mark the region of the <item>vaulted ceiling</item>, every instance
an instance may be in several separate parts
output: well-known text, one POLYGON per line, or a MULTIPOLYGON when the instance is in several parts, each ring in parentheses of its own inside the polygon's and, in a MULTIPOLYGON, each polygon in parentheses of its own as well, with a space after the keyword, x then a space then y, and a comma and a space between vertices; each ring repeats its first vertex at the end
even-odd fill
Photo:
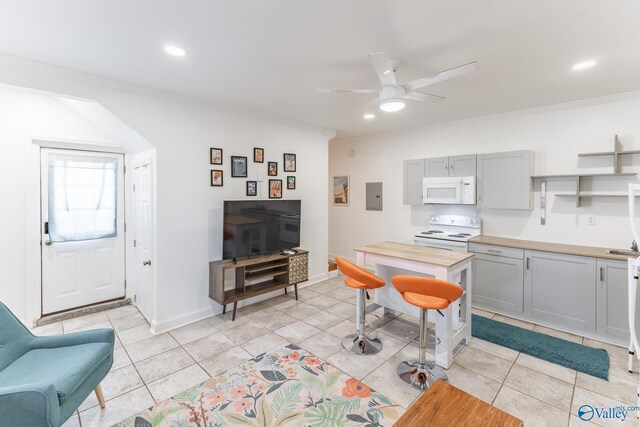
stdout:
POLYGON ((336 130, 340 138, 387 132, 485 115, 631 91, 640 90, 640 3, 636 0, 603 1, 599 0, 389 0, 335 0, 313 1, 287 0, 172 0, 56 0, 0 0, 0 53, 206 100, 283 119, 336 130), (472 61, 479 61, 478 72, 431 86, 424 91, 448 98, 436 104, 411 102, 399 113, 383 113, 374 106, 362 107, 372 99, 373 95, 317 94, 315 87, 376 88, 380 85, 366 55, 383 50, 403 64, 395 75, 401 83, 472 61), (171 42, 185 47, 189 54, 183 58, 168 57, 162 48, 171 42), (598 60, 596 67, 580 71, 571 70, 572 64, 589 59, 598 60), (373 120, 362 119, 365 112, 376 112, 373 120))

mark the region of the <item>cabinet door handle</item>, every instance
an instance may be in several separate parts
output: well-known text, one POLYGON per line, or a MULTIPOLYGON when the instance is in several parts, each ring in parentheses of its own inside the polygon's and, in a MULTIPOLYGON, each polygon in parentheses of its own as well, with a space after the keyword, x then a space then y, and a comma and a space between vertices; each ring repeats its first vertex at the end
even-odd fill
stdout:
POLYGON ((528 256, 526 259, 526 269, 528 270, 530 267, 530 259, 528 256))
POLYGON ((600 281, 604 282, 604 268, 602 267, 600 267, 600 281))
POLYGON ((498 254, 503 252, 501 250, 489 249, 488 248, 488 252, 495 253, 497 253, 498 254))

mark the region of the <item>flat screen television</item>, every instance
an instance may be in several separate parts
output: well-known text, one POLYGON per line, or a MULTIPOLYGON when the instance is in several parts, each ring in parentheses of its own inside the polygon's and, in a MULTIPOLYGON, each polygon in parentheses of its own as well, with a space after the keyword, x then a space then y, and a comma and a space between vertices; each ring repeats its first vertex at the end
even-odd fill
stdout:
POLYGON ((274 200, 248 201, 224 201, 223 259, 234 259, 279 252, 300 246, 300 224, 301 200, 274 200))

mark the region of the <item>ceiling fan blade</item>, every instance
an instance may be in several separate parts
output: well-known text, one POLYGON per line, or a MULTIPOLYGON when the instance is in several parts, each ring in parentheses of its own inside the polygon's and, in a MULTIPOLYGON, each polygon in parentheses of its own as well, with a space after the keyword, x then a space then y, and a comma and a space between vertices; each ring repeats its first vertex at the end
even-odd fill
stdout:
POLYGON ((435 103, 443 100, 447 98, 441 96, 429 94, 425 94, 420 92, 412 91, 414 92, 407 93, 404 98, 417 101, 423 101, 435 103))
POLYGON ((369 108, 375 105, 376 107, 379 103, 379 97, 376 97, 360 107, 359 110, 364 110, 369 108))
POLYGON ((381 82, 382 86, 397 86, 395 75, 392 65, 387 53, 370 53, 369 58, 381 82))
POLYGON ((314 90, 318 93, 349 93, 364 94, 375 93, 379 92, 379 89, 332 89, 318 88, 314 90))
POLYGON ((412 81, 404 85, 408 92, 437 83, 453 78, 469 73, 478 69, 478 65, 477 62, 472 62, 467 64, 463 65, 426 77, 412 81))

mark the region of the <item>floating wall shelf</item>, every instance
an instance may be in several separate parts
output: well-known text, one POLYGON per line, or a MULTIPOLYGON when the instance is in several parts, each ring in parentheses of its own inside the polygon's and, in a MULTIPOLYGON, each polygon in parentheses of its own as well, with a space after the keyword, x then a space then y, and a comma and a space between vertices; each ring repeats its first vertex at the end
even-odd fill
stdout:
POLYGON ((579 173, 574 174, 566 174, 546 175, 542 175, 532 176, 532 179, 560 178, 566 178, 587 177, 605 177, 628 176, 636 176, 638 173, 597 173, 593 174, 579 173))
POLYGON ((619 156, 629 154, 640 154, 640 150, 635 150, 623 151, 617 134, 614 138, 614 150, 610 152, 579 153, 577 157, 590 157, 613 156, 613 173, 594 173, 554 174, 531 176, 532 179, 546 180, 547 179, 559 179, 566 178, 575 179, 576 185, 576 189, 575 193, 555 193, 559 197, 576 197, 576 207, 580 207, 580 200, 585 198, 604 197, 627 197, 627 193, 593 192, 585 192, 581 191, 581 178, 608 177, 626 177, 637 176, 637 173, 622 173, 620 170, 619 156))
POLYGON ((614 140, 614 150, 610 152, 600 152, 582 153, 578 154, 578 157, 592 157, 613 156, 614 167, 614 172, 619 173, 620 169, 619 159, 621 155, 634 154, 640 154, 640 150, 634 150, 624 151, 617 135, 615 135, 614 140))

